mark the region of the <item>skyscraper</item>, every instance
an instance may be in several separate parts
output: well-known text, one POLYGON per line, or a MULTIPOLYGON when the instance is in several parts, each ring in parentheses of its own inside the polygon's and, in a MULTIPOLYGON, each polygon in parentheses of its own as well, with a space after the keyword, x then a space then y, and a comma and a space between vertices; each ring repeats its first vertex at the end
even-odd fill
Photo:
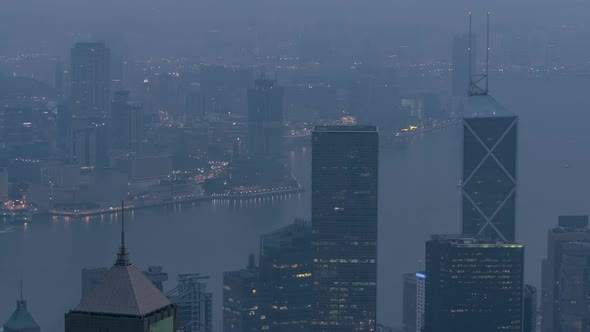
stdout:
POLYGON ((251 156, 256 159, 263 158, 269 158, 275 160, 280 157, 282 148, 283 126, 283 101, 284 89, 276 85, 277 81, 263 78, 256 79, 254 87, 248 89, 248 138, 249 142, 248 147, 251 156))
POLYGON ((312 307, 313 312, 312 331, 375 331, 376 314, 377 231, 378 163, 378 134, 375 126, 316 126, 312 135, 312 249, 313 264, 312 268, 313 284, 312 307))
POLYGON ((269 329, 269 325, 264 306, 264 298, 263 285, 261 280, 259 268, 255 264, 255 259, 254 255, 250 255, 249 262, 247 267, 237 271, 224 272, 223 277, 223 332, 256 332, 269 329))
POLYGON ((40 327, 32 316, 29 312, 27 308, 27 302, 23 299, 22 292, 22 283, 21 286, 21 293, 20 300, 17 300, 17 307, 16 309, 8 320, 3 326, 3 332, 40 332, 40 327))
POLYGON ((260 270, 264 286, 265 300, 264 306, 267 311, 267 315, 271 332, 309 332, 311 321, 311 293, 312 289, 311 258, 311 224, 303 221, 296 222, 280 229, 263 235, 261 241, 260 270))
POLYGON ((522 245, 497 241, 489 241, 462 236, 435 235, 426 244, 425 332, 471 332, 475 331, 486 332, 509 331, 522 332, 524 249, 522 245))
POLYGON ((560 286, 559 281, 561 270, 563 247, 570 242, 585 242, 590 241, 590 230, 588 227, 588 216, 559 216, 558 221, 558 226, 548 231, 548 237, 547 256, 542 263, 542 276, 541 309, 542 323, 541 330, 544 332, 559 332, 561 327, 560 324, 560 286))
POLYGON ((590 243, 586 242, 570 242, 563 245, 562 250, 561 265, 559 277, 559 319, 560 329, 556 331, 571 332, 581 332, 590 331, 590 312, 588 300, 590 297, 590 243))
POLYGON ((517 185, 517 135, 518 117, 507 110, 489 95, 480 95, 467 97, 463 121, 463 164, 462 187, 462 234, 477 235, 512 243, 515 239, 516 197, 517 185))
POLYGON ((75 110, 75 114, 79 115, 83 114, 93 116, 110 117, 111 82, 110 71, 110 49, 106 46, 104 42, 93 42, 91 43, 76 43, 71 50, 71 97, 75 110))
POLYGON ((65 314, 65 332, 91 332, 100 331, 123 332, 176 332, 175 324, 176 308, 145 276, 141 271, 130 262, 124 239, 124 227, 121 236, 121 246, 115 263, 93 289, 81 299, 80 303, 71 311, 65 314))

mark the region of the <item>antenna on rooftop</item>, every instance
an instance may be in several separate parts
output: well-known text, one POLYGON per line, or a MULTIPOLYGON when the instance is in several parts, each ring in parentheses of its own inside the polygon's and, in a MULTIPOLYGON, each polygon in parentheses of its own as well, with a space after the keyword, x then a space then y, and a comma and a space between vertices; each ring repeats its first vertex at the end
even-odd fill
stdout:
POLYGON ((489 53, 490 49, 489 44, 490 18, 490 12, 487 12, 487 19, 486 42, 486 55, 485 72, 481 74, 473 74, 472 71, 472 25, 472 13, 470 10, 469 15, 469 32, 468 37, 469 41, 468 54, 468 65, 469 79, 468 96, 483 96, 488 95, 489 79, 488 80, 489 68, 489 53), (482 83, 486 84, 482 88, 482 83))

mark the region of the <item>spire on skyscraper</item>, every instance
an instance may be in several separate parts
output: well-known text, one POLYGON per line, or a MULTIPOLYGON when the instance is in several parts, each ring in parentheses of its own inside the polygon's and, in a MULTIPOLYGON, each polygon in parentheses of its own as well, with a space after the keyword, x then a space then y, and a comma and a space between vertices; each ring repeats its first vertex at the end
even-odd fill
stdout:
POLYGON ((122 201, 121 204, 121 215, 122 213, 121 220, 121 243, 119 251, 117 255, 117 259, 115 263, 115 266, 127 266, 131 265, 131 263, 129 259, 129 254, 126 248, 125 243, 125 230, 124 225, 125 227, 124 215, 125 211, 124 210, 124 201, 122 201))

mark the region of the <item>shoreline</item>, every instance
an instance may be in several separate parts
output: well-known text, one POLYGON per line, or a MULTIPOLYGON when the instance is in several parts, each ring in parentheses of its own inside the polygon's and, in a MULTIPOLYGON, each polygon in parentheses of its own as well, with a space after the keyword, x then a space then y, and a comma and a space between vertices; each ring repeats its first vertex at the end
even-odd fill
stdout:
MULTIPOLYGON (((238 195, 208 195, 204 196, 169 200, 152 202, 141 202, 125 204, 124 209, 132 211, 147 208, 195 202, 203 201, 226 200, 240 200, 285 194, 301 193, 305 191, 304 187, 301 186, 287 189, 273 190, 255 193, 238 195)), ((38 215, 45 215, 61 217, 81 218, 84 217, 117 213, 121 211, 121 206, 101 209, 73 211, 61 210, 49 210, 48 212, 35 214, 38 215)))

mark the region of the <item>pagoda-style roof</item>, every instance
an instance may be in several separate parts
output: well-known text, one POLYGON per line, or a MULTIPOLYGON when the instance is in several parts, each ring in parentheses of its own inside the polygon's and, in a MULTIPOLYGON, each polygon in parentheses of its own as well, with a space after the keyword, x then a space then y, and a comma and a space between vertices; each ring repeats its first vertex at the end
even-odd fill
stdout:
POLYGON ((4 331, 8 332, 17 331, 38 331, 41 329, 37 323, 27 309, 26 305, 26 301, 21 299, 17 301, 17 307, 16 309, 9 319, 4 325, 4 331))
POLYGON ((138 268, 131 264, 125 244, 124 221, 124 206, 122 203, 122 219, 121 244, 115 264, 107 271, 105 275, 89 293, 81 299, 80 304, 71 312, 75 312, 112 315, 120 315, 142 317, 171 305, 171 303, 165 296, 138 268))
POLYGON ((158 310, 170 305, 171 303, 138 268, 132 265, 116 265, 111 268, 92 290, 83 298, 80 303, 73 311, 80 312, 136 316, 144 316, 158 310))

